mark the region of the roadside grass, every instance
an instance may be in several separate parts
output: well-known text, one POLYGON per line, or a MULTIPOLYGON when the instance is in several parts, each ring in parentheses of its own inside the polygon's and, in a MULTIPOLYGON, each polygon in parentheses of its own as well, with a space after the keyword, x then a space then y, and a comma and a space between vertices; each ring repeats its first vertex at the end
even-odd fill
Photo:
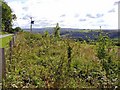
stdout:
POLYGON ((6 32, 0 31, 0 35, 8 34, 10 33, 6 32))
POLYGON ((4 48, 8 46, 9 44, 9 42, 12 38, 12 34, 11 36, 3 37, 5 38, 0 38, 0 48, 4 48))

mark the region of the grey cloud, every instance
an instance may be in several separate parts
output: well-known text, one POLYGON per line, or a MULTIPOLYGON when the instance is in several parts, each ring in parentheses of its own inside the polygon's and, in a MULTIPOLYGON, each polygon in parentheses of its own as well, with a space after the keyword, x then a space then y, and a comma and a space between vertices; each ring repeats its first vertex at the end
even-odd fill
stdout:
POLYGON ((114 7, 113 9, 109 10, 108 13, 116 12, 115 11, 114 7))
POLYGON ((45 19, 43 20, 35 20, 38 22, 47 22, 49 21, 45 19))
POLYGON ((21 3, 24 4, 23 0, 21 3))
POLYGON ((3 0, 7 2, 10 1, 8 2, 13 2, 13 0, 3 0))
POLYGON ((79 17, 79 14, 77 14, 73 17, 77 17, 75 18, 79 17))
POLYGON ((97 23, 103 23, 105 21, 103 20, 98 20, 97 23))
POLYGON ((43 3, 41 1, 37 1, 36 3, 43 3))
POLYGON ((60 22, 61 23, 65 21, 62 20, 58 22, 60 22))
POLYGON ((22 9, 26 11, 28 10, 28 7, 23 7, 22 9))
POLYGON ((89 22, 89 24, 92 24, 94 22, 89 22))
POLYGON ((65 17, 67 15, 63 14, 59 17, 65 17))
POLYGON ((51 23, 45 22, 38 22, 40 23, 36 22, 35 22, 34 26, 42 26, 43 27, 51 25, 49 24, 51 23))
POLYGON ((92 18, 96 18, 90 14, 87 14, 86 17, 92 18))
POLYGON ((65 24, 61 24, 61 26, 67 26, 65 24))
POLYGON ((79 19, 79 21, 86 21, 86 19, 79 19))
POLYGON ((24 17, 21 19, 28 20, 26 19, 28 18, 24 17))
POLYGON ((51 25, 49 24, 51 23, 43 22, 39 24, 43 27, 51 25))
POLYGON ((105 27, 110 25, 107 24, 92 24, 92 26, 104 26, 105 27))
POLYGON ((50 23, 52 23, 50 21, 46 20, 35 20, 35 26, 42 26, 43 27, 51 25, 50 23))
POLYGON ((50 24, 53 26, 57 25, 56 24, 55 22, 54 24, 50 24))
POLYGON ((16 27, 17 26, 19 26, 18 23, 17 23, 12 24, 16 27))
POLYGON ((26 15, 21 18, 21 19, 28 20, 30 17, 30 15, 26 15))
POLYGON ((96 18, 99 18, 103 16, 103 14, 96 14, 96 18))
POLYGON ((86 17, 93 18, 99 18, 105 15, 103 14, 98 14, 100 13, 96 14, 95 16, 90 15, 92 14, 87 14, 86 17))
POLYGON ((114 5, 116 5, 120 4, 120 1, 116 1, 118 2, 114 2, 114 5))

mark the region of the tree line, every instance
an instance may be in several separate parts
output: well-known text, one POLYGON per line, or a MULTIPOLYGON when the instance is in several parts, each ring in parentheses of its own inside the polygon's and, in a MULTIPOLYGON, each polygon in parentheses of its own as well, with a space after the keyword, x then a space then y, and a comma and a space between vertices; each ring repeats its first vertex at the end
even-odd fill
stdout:
POLYGON ((1 13, 2 16, 1 18, 2 24, 1 28, 2 26, 2 31, 5 32, 13 33, 13 32, 21 30, 21 28, 19 27, 17 27, 13 29, 12 25, 13 27, 13 20, 14 22, 17 18, 16 14, 14 14, 11 8, 4 0, 0 0, 0 2, 2 6, 2 13, 1 11, 2 15, 1 13))

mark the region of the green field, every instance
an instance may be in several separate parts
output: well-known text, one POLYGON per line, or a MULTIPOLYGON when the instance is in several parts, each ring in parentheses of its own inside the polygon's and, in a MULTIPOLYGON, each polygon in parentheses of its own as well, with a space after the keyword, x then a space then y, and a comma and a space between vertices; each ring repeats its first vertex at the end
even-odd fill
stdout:
POLYGON ((100 30, 94 30, 90 29, 92 30, 88 29, 84 29, 82 30, 75 30, 72 32, 84 33, 96 32, 100 32, 100 30))
POLYGON ((0 48, 4 48, 8 46, 9 44, 10 39, 11 41, 12 36, 6 36, 8 37, 0 38, 0 48))

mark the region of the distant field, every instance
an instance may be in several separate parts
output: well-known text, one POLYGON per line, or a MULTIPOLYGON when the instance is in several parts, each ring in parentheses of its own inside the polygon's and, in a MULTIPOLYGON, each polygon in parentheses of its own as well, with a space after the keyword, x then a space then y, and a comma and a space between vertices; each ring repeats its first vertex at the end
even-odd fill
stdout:
MULTIPOLYGON (((100 32, 99 30, 76 30, 78 31, 64 32, 63 31, 62 35, 68 34, 68 37, 73 37, 71 38, 79 39, 80 37, 86 40, 89 39, 86 37, 88 37, 93 40, 96 39, 97 35, 98 36, 100 32)), ((108 35, 111 39, 118 38, 119 38, 119 34, 120 32, 116 31, 106 31, 108 30, 104 31, 106 30, 102 31, 107 34, 108 34, 108 35)))
MULTIPOLYGON (((69 37, 76 39, 82 38, 86 40, 89 39, 85 37, 88 37, 93 40, 96 39, 96 38, 99 34, 100 33, 100 29, 81 29, 67 28, 61 28, 60 32, 61 36, 66 37, 70 38, 69 37)), ((102 31, 108 34, 111 39, 118 38, 120 37, 119 35, 120 33, 117 29, 106 29, 102 30, 102 31)), ((51 34, 52 34, 54 30, 52 29, 54 28, 37 28, 35 29, 34 27, 32 32, 35 33, 39 33, 44 34, 45 31, 48 31, 50 35, 51 34)), ((28 29, 24 29, 24 31, 29 31, 27 32, 31 31, 28 29)))
POLYGON ((10 39, 11 41, 12 36, 6 36, 8 37, 0 38, 0 48, 3 48, 8 46, 10 39))
POLYGON ((94 31, 92 32, 98 32, 100 30, 91 30, 85 29, 87 30, 82 29, 84 30, 75 30, 72 32, 86 32, 86 33, 94 31))

